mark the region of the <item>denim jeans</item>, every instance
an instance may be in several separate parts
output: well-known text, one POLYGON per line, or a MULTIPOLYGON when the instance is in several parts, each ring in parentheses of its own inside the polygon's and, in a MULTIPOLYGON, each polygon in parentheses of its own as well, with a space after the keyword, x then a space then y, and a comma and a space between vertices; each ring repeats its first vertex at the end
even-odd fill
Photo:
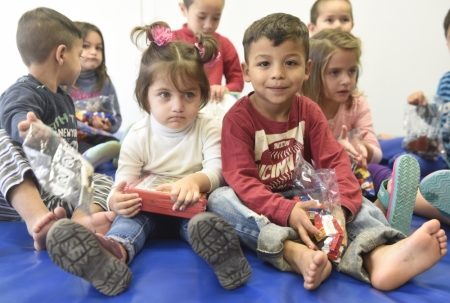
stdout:
MULTIPOLYGON (((291 266, 283 259, 283 241, 290 240, 303 243, 296 231, 289 227, 284 227, 271 223, 265 216, 257 214, 245 206, 230 187, 222 187, 215 190, 208 198, 208 210, 221 216, 233 226, 242 244, 256 252, 259 259, 271 264, 282 271, 292 271, 291 266)), ((404 234, 390 227, 382 212, 368 200, 363 198, 362 205, 354 219, 346 224, 348 236, 348 246, 344 251, 337 269, 369 284, 371 279, 363 266, 362 254, 366 253, 383 244, 391 244, 405 238, 404 234)), ((291 195, 291 191, 280 193, 287 198, 291 195)))
POLYGON ((167 228, 179 228, 179 233, 182 239, 188 242, 187 227, 189 219, 180 218, 145 212, 141 212, 131 218, 125 218, 121 216, 117 216, 110 229, 105 236, 122 244, 127 251, 128 259, 127 263, 129 264, 142 249, 148 237, 158 237, 161 235, 167 235, 167 228))

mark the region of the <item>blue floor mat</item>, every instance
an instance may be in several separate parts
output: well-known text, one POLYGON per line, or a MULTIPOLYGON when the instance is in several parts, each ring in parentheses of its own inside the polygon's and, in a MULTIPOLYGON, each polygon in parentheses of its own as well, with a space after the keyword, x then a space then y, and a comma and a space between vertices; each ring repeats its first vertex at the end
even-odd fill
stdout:
MULTIPOLYGON (((446 255, 436 266, 416 277, 403 286, 394 291, 382 292, 374 289, 370 286, 333 269, 330 277, 317 290, 309 291, 303 289, 303 278, 291 272, 281 272, 269 265, 261 262, 252 251, 244 250, 254 273, 246 285, 231 291, 224 290, 207 264, 192 251, 187 243, 175 240, 149 240, 142 251, 131 264, 134 279, 127 291, 115 297, 107 297, 95 290, 89 283, 58 268, 50 259, 46 251, 35 251, 31 237, 27 233, 24 222, 0 222, 0 302, 159 302, 247 302, 327 302, 362 302, 366 303, 377 302, 449 302, 450 292, 450 256, 446 255)), ((418 228, 425 220, 414 216, 411 230, 418 228)), ((449 235, 450 227, 443 227, 449 235)))

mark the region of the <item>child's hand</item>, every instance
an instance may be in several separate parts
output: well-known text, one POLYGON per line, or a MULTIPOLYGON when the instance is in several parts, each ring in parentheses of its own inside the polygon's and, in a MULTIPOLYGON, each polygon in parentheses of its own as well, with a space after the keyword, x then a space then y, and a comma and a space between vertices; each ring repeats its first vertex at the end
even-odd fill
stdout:
POLYGON ((317 201, 307 201, 305 202, 300 202, 296 203, 289 216, 288 221, 288 225, 295 230, 296 230, 304 244, 310 249, 317 250, 318 248, 313 242, 310 237, 309 234, 315 235, 320 237, 324 235, 312 224, 307 213, 310 208, 317 208, 317 201))
POLYGON ((127 181, 121 181, 116 187, 114 193, 110 199, 109 202, 110 209, 118 215, 120 215, 126 218, 130 218, 138 214, 140 210, 142 200, 137 193, 129 194, 124 194, 123 192, 127 184, 127 181))
POLYGON ((421 105, 423 106, 427 104, 427 101, 422 91, 416 91, 408 96, 407 98, 407 102, 412 105, 421 105))
POLYGON ((225 86, 217 85, 211 85, 210 88, 210 100, 218 102, 221 102, 223 99, 224 94, 230 90, 225 86))
MULTIPOLYGON (((348 133, 347 127, 344 125, 342 128, 341 134, 338 141, 343 147, 349 156, 352 162, 356 163, 358 167, 367 168, 367 154, 368 156, 367 150, 362 142, 358 142, 361 140, 354 140, 351 143, 348 133)), ((361 134, 362 139, 367 135, 368 131, 362 131, 361 134)))
POLYGON ((191 174, 174 183, 162 184, 154 189, 160 191, 166 190, 170 192, 171 199, 174 203, 172 210, 176 211, 177 210, 183 211, 188 206, 195 203, 199 200, 201 194, 199 185, 191 179, 191 174))
POLYGON ((111 129, 111 123, 108 118, 106 118, 104 119, 99 116, 95 115, 91 118, 91 122, 92 126, 98 129, 106 131, 110 131, 111 129))
POLYGON ((37 118, 34 112, 28 112, 27 115, 27 120, 22 121, 18 123, 18 127, 19 133, 20 138, 24 140, 26 137, 29 129, 32 122, 37 122, 42 123, 42 121, 38 119, 37 118))

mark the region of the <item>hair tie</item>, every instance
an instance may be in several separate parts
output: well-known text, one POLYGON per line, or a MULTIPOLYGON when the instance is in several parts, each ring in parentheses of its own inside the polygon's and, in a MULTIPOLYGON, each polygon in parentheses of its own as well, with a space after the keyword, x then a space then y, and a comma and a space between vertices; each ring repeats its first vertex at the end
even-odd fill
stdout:
MULTIPOLYGON (((211 67, 220 60, 221 56, 221 54, 222 53, 218 52, 217 56, 213 56, 213 57, 209 62, 205 63, 206 66, 211 67)), ((205 57, 204 56, 204 48, 201 42, 193 44, 195 45, 195 46, 198 50, 201 58, 205 57)))
POLYGON ((154 42, 155 43, 159 46, 164 46, 168 44, 170 42, 172 42, 172 33, 170 29, 160 25, 156 25, 151 28, 151 32, 154 42))

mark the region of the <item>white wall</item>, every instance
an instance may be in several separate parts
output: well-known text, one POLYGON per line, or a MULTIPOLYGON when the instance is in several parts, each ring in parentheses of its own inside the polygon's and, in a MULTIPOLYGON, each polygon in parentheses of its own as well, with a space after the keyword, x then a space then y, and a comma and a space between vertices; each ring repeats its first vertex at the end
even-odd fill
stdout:
MULTIPOLYGON (((443 73, 450 70, 450 55, 446 46, 442 22, 450 6, 449 0, 352 0, 355 23, 353 33, 363 40, 362 75, 359 81, 359 88, 368 96, 375 122, 376 133, 387 132, 398 136, 404 133, 402 124, 404 105, 408 94, 413 91, 419 89, 430 95, 435 93, 438 82, 443 73)), ((0 91, 2 92, 20 76, 27 72, 21 60, 15 45, 15 34, 18 20, 22 13, 37 6, 47 6, 57 10, 73 20, 87 21, 96 25, 102 30, 105 40, 108 71, 116 87, 124 118, 123 127, 137 120, 141 115, 133 95, 134 85, 139 65, 140 53, 130 41, 129 32, 133 27, 159 19, 167 21, 173 29, 179 29, 184 22, 184 18, 178 8, 178 0, 82 0, 72 1, 50 0, 23 0, 19 2, 0 2, 2 37, 2 43, 0 61, 0 91)), ((314 0, 227 0, 218 32, 229 38, 235 45, 242 60, 243 54, 241 43, 243 32, 253 21, 273 12, 284 12, 296 15, 306 23, 309 21, 309 11, 314 0)), ((245 84, 244 93, 251 91, 251 85, 245 84)))

